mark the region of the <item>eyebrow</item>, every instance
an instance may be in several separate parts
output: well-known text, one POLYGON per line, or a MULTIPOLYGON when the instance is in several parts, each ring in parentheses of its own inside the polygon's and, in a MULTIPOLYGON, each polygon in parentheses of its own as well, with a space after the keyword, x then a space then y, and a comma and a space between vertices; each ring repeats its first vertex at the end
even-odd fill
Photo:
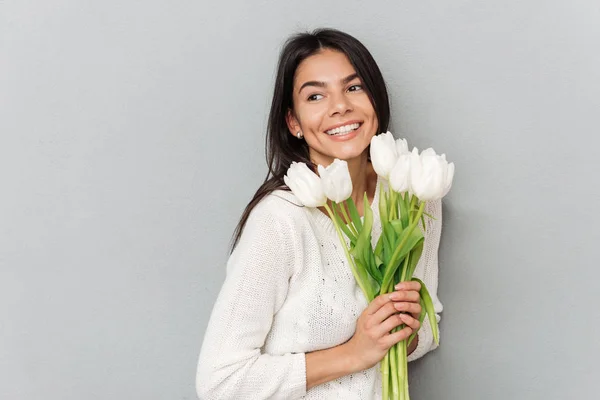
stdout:
MULTIPOLYGON (((305 87, 310 86, 320 87, 323 88, 327 86, 328 85, 324 82, 320 81, 308 81, 304 83, 303 83, 298 92, 301 92, 305 87)), ((359 77, 357 73, 354 73, 346 77, 341 80, 342 84, 346 84, 355 79, 359 77)))

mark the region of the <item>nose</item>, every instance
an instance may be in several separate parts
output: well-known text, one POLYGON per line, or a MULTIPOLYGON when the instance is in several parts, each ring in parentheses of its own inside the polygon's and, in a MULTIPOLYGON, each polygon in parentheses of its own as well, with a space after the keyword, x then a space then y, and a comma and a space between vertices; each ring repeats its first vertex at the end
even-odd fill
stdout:
POLYGON ((336 114, 345 115, 347 112, 352 111, 352 105, 347 97, 344 93, 341 93, 331 97, 330 112, 330 116, 334 116, 336 114))

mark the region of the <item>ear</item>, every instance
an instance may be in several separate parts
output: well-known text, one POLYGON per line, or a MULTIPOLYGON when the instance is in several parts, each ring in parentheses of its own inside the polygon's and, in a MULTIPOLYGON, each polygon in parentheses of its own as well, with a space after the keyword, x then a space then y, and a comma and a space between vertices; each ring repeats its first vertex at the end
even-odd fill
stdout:
POLYGON ((293 111, 289 108, 288 111, 286 115, 286 123, 291 134, 295 137, 296 137, 297 132, 301 130, 299 121, 297 119, 294 115, 293 111))

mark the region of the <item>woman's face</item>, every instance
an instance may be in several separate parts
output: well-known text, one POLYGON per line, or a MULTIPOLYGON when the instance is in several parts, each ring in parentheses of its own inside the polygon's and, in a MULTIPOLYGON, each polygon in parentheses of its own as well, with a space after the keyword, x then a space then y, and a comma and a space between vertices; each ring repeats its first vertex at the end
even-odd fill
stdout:
POLYGON ((287 122, 291 134, 295 136, 301 130, 310 150, 310 158, 314 163, 328 166, 335 158, 350 160, 362 155, 376 132, 378 124, 376 113, 364 88, 353 67, 344 53, 328 49, 324 49, 318 53, 307 58, 298 66, 294 80, 293 97, 294 110, 288 113, 287 122))

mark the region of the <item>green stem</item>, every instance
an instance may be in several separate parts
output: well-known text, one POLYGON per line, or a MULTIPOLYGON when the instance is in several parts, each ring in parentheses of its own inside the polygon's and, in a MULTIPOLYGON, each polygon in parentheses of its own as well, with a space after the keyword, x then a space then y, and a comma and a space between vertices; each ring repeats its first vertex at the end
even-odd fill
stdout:
POLYGON ((368 282, 363 282, 362 278, 358 275, 358 270, 354 261, 354 260, 350 254, 347 246, 346 241, 335 219, 332 210, 326 203, 324 206, 328 213, 335 227, 341 242, 343 248, 350 265, 351 269, 356 281, 363 292, 363 293, 370 302, 374 297, 369 289, 368 282))
MULTIPOLYGON (((412 215, 412 210, 416 204, 418 200, 417 196, 413 195, 411 198, 409 208, 410 212, 409 213, 409 219, 411 222, 414 220, 410 219, 410 215, 412 215)), ((417 221, 421 218, 420 217, 416 219, 418 220, 417 221)), ((423 202, 422 205, 424 204, 423 202)), ((421 213, 422 215, 422 212, 421 213)))
POLYGON ((397 367, 398 365, 397 374, 398 378, 400 382, 400 400, 409 400, 408 387, 408 378, 407 371, 408 373, 407 364, 407 343, 405 339, 397 344, 400 350, 397 353, 397 367))
MULTIPOLYGON (((399 391, 399 383, 397 377, 397 346, 395 345, 389 349, 385 356, 388 360, 387 368, 390 376, 387 378, 388 392, 389 390, 390 381, 391 381, 392 391, 392 400, 397 400, 399 391)), ((384 288, 386 293, 393 291, 393 282, 386 288, 384 288)), ((392 330, 391 333, 397 332, 401 328, 397 327, 392 330)), ((388 400, 390 397, 383 397, 383 399, 388 400)))
POLYGON ((397 218, 401 218, 402 217, 401 212, 401 208, 400 204, 401 200, 403 202, 405 201, 403 196, 402 193, 398 193, 398 195, 399 199, 396 202, 395 207, 397 218))
POLYGON ((390 363, 389 350, 383 359, 381 363, 381 367, 382 383, 383 384, 382 391, 382 400, 389 400, 390 373, 390 363))
POLYGON ((397 343, 390 348, 388 352, 390 360, 390 365, 392 381, 392 399, 397 400, 400 395, 400 388, 401 390, 400 383, 398 373, 398 354, 399 348, 397 343))
POLYGON ((398 200, 397 199, 399 194, 393 190, 390 190, 391 195, 390 208, 389 214, 390 216, 389 220, 391 221, 398 218, 398 214, 397 205, 398 200))
POLYGON ((352 221, 347 213, 346 209, 344 204, 337 203, 337 204, 341 210, 346 222, 350 229, 353 234, 358 238, 358 232, 352 221))
POLYGON ((405 258, 404 260, 404 264, 401 275, 400 280, 400 282, 403 282, 411 279, 413 277, 407 277, 407 272, 410 262, 411 252, 409 252, 405 258))

